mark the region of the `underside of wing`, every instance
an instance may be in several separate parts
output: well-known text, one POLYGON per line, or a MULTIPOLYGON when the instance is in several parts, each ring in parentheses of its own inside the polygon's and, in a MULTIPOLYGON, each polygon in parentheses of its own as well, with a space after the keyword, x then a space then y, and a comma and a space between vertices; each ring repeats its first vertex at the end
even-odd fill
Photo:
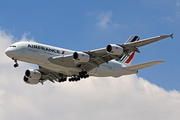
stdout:
POLYGON ((146 39, 138 41, 128 43, 122 44, 117 44, 125 49, 123 50, 128 53, 133 51, 140 52, 137 47, 139 47, 144 46, 157 41, 170 37, 173 38, 173 34, 169 35, 163 35, 159 36, 146 39))
POLYGON ((63 82, 66 81, 68 76, 54 71, 52 71, 43 67, 39 66, 39 69, 27 69, 25 72, 24 79, 23 77, 24 82, 28 83, 29 84, 38 84, 39 82, 43 84, 44 82, 48 80, 54 83, 55 81, 61 83, 59 82, 63 82))
POLYGON ((103 49, 99 49, 85 52, 74 52, 74 54, 70 55, 61 56, 57 56, 49 58, 48 60, 53 63, 61 66, 72 68, 76 68, 78 67, 87 71, 89 71, 96 67, 100 67, 98 66, 104 63, 109 63, 107 62, 113 59, 119 59, 120 56, 112 55, 110 55, 106 52, 106 48, 101 48, 103 49), (86 57, 88 57, 87 61, 85 61, 84 57, 88 56, 86 57), (77 58, 81 56, 83 58, 77 58))
POLYGON ((68 76, 63 75, 63 74, 52 71, 47 69, 40 66, 39 65, 39 70, 37 71, 41 72, 41 79, 42 81, 47 80, 48 80, 54 83, 54 81, 61 82, 62 82, 66 81, 67 77, 68 76))
MULTIPOLYGON (((105 63, 109 63, 107 62, 113 59, 115 59, 115 58, 111 56, 108 54, 107 55, 106 48, 101 48, 103 49, 92 50, 94 51, 90 51, 84 52, 90 55, 91 57, 91 59, 88 63, 84 64, 84 69, 86 69, 88 71, 96 67, 98 67, 102 64, 105 63)), ((118 59, 118 56, 117 57, 118 59)))
POLYGON ((139 37, 137 36, 131 36, 125 44, 118 44, 113 46, 113 44, 111 47, 117 48, 117 46, 118 46, 122 47, 123 51, 122 54, 118 54, 118 51, 117 54, 116 53, 115 55, 116 49, 114 53, 108 52, 110 53, 107 53, 108 49, 108 45, 106 48, 104 48, 101 49, 85 52, 91 56, 91 61, 84 65, 84 68, 88 70, 90 70, 95 67, 97 67, 102 64, 106 62, 107 64, 108 62, 109 61, 113 59, 119 60, 123 55, 127 57, 132 55, 129 53, 132 53, 134 51, 141 53, 140 52, 138 48, 139 47, 150 44, 151 43, 164 39, 169 37, 173 37, 173 34, 169 35, 163 35, 155 37, 142 40, 138 41, 139 39, 139 37))

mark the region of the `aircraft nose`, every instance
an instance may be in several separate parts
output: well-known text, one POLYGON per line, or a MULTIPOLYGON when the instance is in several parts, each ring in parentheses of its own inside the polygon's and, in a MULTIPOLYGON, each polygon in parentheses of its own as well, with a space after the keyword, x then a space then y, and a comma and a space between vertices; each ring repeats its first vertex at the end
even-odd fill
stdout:
POLYGON ((5 51, 5 53, 8 57, 9 51, 8 47, 5 51))
POLYGON ((9 48, 8 48, 5 50, 5 54, 10 57, 11 55, 12 57, 12 50, 9 48))

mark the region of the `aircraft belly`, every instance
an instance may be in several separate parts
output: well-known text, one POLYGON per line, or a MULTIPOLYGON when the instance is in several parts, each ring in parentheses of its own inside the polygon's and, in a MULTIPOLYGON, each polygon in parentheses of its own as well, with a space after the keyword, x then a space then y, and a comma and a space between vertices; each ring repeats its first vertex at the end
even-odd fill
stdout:
POLYGON ((76 68, 78 69, 71 68, 68 68, 61 66, 53 64, 47 64, 49 65, 45 64, 41 64, 40 66, 49 70, 59 73, 69 76, 76 75, 82 70, 80 69, 76 68))
POLYGON ((30 61, 33 63, 45 68, 52 71, 63 74, 69 76, 75 75, 81 71, 81 69, 77 68, 69 68, 54 64, 48 61, 46 57, 46 60, 42 61, 30 61))
POLYGON ((114 66, 113 66, 110 64, 105 63, 99 66, 100 67, 95 68, 87 73, 89 74, 89 75, 101 77, 112 76, 114 74, 115 74, 114 66))
POLYGON ((100 77, 106 77, 110 76, 117 77, 124 75, 133 74, 137 72, 135 71, 130 71, 122 69, 122 66, 125 66, 119 62, 113 61, 108 62, 110 63, 106 63, 102 64, 99 68, 94 69, 89 72, 90 75, 100 77))

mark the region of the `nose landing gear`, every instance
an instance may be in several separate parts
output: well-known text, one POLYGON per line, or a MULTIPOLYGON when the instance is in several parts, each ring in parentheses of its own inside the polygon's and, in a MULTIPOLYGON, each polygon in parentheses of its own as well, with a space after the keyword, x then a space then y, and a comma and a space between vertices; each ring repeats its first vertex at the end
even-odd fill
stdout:
POLYGON ((11 59, 13 59, 15 63, 14 66, 15 68, 19 66, 18 62, 17 64, 17 59, 13 58, 11 59))

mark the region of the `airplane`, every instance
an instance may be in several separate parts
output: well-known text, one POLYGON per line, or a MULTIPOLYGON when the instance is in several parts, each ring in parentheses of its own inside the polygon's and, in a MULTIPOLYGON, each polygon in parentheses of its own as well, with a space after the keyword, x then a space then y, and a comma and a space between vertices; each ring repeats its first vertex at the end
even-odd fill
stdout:
POLYGON ((68 78, 70 82, 79 81, 80 79, 87 78, 90 76, 102 77, 106 77, 110 76, 115 77, 119 77, 125 75, 134 74, 138 72, 138 70, 158 64, 165 61, 154 61, 133 65, 131 63, 135 53, 136 52, 140 53, 138 47, 139 47, 161 40, 169 37, 173 38, 173 34, 169 35, 163 35, 142 40, 139 41, 140 37, 133 35, 123 44, 111 44, 107 45, 107 47, 99 49, 87 51, 74 51, 66 49, 51 46, 42 44, 35 42, 30 42, 26 41, 16 42, 6 49, 5 54, 9 57, 13 59, 15 63, 14 66, 15 68, 20 65, 16 61, 21 61, 30 63, 38 65, 40 69, 27 69, 23 78, 24 82, 30 84, 34 84, 43 83, 48 80, 55 83, 55 81, 60 83, 65 82, 68 78))

